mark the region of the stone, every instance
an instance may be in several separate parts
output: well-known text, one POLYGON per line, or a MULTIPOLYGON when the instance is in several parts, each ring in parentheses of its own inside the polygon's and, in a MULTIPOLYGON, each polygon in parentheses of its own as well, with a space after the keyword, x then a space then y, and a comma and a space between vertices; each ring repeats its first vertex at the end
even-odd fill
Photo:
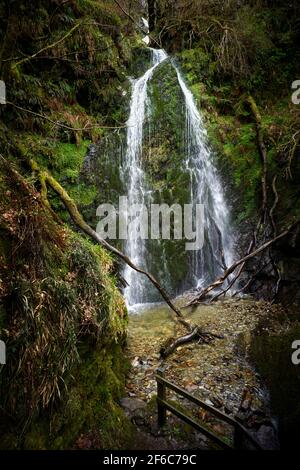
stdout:
POLYGON ((144 408, 148 405, 142 400, 137 398, 129 397, 125 397, 120 400, 120 404, 126 411, 133 412, 138 409, 144 408))

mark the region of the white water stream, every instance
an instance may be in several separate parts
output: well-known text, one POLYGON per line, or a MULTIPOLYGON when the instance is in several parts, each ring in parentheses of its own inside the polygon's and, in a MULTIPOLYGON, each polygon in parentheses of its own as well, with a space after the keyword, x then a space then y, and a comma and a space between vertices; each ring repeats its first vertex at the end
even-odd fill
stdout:
MULTIPOLYGON (((176 71, 179 84, 184 98, 186 114, 185 123, 185 166, 183 170, 188 172, 190 179, 190 201, 185 202, 204 204, 204 245, 202 249, 192 252, 188 277, 191 286, 200 287, 214 278, 223 270, 224 264, 229 265, 232 260, 232 239, 230 235, 229 218, 229 212, 219 175, 213 163, 213 155, 207 144, 206 130, 192 94, 188 88, 177 66, 171 62, 176 71)), ((147 88, 155 69, 169 57, 163 50, 152 49, 152 65, 143 76, 136 80, 132 81, 132 92, 127 131, 127 145, 122 172, 123 181, 127 190, 128 204, 147 204, 151 199, 151 191, 146 188, 142 163, 143 131, 145 118, 147 114, 147 107, 151 105, 148 98, 147 88)), ((144 277, 126 266, 123 275, 129 285, 125 290, 124 294, 128 306, 147 302, 147 295, 144 277)), ((124 250, 136 265, 146 268, 145 261, 145 242, 139 238, 134 239, 129 228, 129 238, 125 244, 124 250)), ((165 273, 167 277, 170 273, 165 273)))

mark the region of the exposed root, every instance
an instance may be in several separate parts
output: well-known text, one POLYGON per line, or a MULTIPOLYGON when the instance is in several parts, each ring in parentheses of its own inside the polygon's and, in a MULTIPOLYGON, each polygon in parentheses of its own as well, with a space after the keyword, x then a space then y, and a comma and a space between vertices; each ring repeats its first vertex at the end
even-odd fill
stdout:
POLYGON ((277 230, 274 218, 274 212, 278 204, 279 200, 278 192, 277 191, 276 186, 277 176, 274 176, 272 183, 272 188, 274 196, 274 202, 270 210, 269 215, 273 229, 273 234, 276 235, 276 232, 277 230))

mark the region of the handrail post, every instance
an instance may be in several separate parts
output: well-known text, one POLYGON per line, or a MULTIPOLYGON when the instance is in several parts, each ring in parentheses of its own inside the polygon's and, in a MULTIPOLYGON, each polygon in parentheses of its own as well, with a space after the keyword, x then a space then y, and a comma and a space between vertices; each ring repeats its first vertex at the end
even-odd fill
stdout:
POLYGON ((237 424, 234 428, 234 448, 235 450, 239 450, 243 449, 243 435, 241 431, 239 426, 237 424))
MULTIPOLYGON (((157 401, 158 421, 158 426, 161 427, 165 425, 166 423, 166 410, 164 406, 159 400, 166 400, 166 387, 164 383, 159 383, 161 382, 157 381, 157 396, 158 400, 157 401)), ((157 375, 163 377, 163 370, 164 369, 161 368, 157 369, 157 375)))

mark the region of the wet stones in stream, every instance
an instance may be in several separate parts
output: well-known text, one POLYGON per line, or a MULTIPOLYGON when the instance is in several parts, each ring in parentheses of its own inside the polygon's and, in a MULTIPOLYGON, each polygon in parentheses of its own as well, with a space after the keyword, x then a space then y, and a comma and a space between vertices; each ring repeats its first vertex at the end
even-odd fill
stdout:
MULTIPOLYGON (((141 432, 156 439, 161 438, 165 447, 178 448, 196 447, 205 448, 211 446, 204 437, 192 430, 186 431, 187 426, 182 424, 176 417, 168 415, 167 437, 162 435, 156 424, 156 383, 155 376, 157 368, 163 365, 166 378, 213 406, 232 416, 236 416, 265 443, 267 448, 276 447, 276 426, 270 417, 269 408, 269 397, 261 382, 260 378, 248 360, 248 350, 253 332, 263 317, 282 307, 272 306, 265 302, 259 302, 248 300, 224 300, 211 305, 202 305, 186 315, 190 322, 196 323, 205 330, 224 335, 224 339, 217 339, 209 344, 185 344, 163 362, 160 357, 159 352, 161 345, 167 338, 179 336, 185 332, 174 320, 171 311, 163 305, 144 311, 140 314, 130 315, 127 354, 131 362, 131 369, 127 377, 127 395, 121 403, 126 413, 141 432)), ((168 397, 201 421, 217 434, 230 440, 232 439, 232 430, 230 426, 221 422, 193 404, 169 391, 168 397)))

